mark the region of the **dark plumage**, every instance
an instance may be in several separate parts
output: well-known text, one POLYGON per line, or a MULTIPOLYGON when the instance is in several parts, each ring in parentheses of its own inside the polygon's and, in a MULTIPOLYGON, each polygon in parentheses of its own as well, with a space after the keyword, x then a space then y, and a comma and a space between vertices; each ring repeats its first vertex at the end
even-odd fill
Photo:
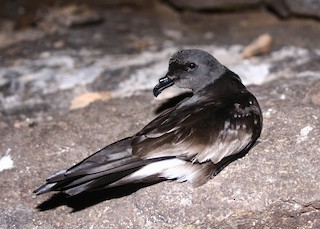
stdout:
POLYGON ((179 87, 190 88, 193 92, 193 96, 183 100, 173 107, 166 110, 136 134, 107 146, 69 169, 56 172, 47 179, 46 183, 33 192, 41 194, 51 191, 60 191, 72 196, 82 192, 113 187, 130 183, 135 183, 155 181, 165 179, 191 182, 195 187, 204 184, 215 172, 217 163, 229 156, 243 153, 251 148, 260 135, 262 127, 262 114, 257 100, 245 87, 238 76, 221 64, 209 53, 195 49, 179 51, 172 56, 166 76, 159 80, 159 84, 155 86, 154 91, 155 97, 166 88, 174 84, 179 87))

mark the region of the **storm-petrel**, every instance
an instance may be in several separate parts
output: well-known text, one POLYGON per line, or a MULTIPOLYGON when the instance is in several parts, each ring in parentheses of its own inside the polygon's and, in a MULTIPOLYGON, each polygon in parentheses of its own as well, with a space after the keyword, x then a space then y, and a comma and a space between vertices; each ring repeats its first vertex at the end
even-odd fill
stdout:
POLYGON ((215 174, 219 162, 228 156, 240 154, 249 150, 260 136, 262 125, 262 115, 260 107, 254 95, 248 91, 236 74, 221 64, 211 55, 204 51, 196 49, 185 49, 177 52, 171 57, 167 74, 159 80, 159 84, 154 87, 153 93, 156 97, 165 89, 173 85, 183 88, 188 88, 192 90, 193 95, 183 100, 164 111, 135 135, 128 137, 109 145, 70 168, 56 172, 47 179, 45 184, 34 191, 37 195, 52 191, 59 191, 72 196, 87 191, 98 190, 133 183, 141 183, 168 179, 182 182, 186 181, 197 187, 205 183, 215 174))

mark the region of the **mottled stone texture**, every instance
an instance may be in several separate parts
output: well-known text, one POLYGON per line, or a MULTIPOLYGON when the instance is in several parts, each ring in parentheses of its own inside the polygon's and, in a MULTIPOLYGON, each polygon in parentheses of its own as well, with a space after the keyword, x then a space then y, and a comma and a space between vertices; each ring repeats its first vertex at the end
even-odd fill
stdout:
POLYGON ((261 2, 261 0, 238 0, 240 1, 234 0, 202 0, 198 1, 178 0, 167 0, 170 2, 174 5, 179 8, 186 9, 186 8, 190 9, 201 10, 223 10, 238 9, 250 7, 259 5, 261 2))
POLYGON ((320 18, 320 1, 318 0, 285 0, 285 4, 286 4, 290 12, 294 15, 304 16, 315 17, 320 18))
POLYGON ((316 0, 239 0, 202 0, 197 1, 179 0, 166 0, 174 6, 180 9, 199 10, 240 10, 245 8, 249 8, 266 6, 270 8, 280 16, 282 17, 295 16, 300 16, 313 17, 320 18, 320 1, 316 0))
POLYGON ((291 16, 307 17, 320 18, 320 2, 317 0, 199 0, 195 1, 185 0, 154 0, 150 1, 146 0, 137 0, 133 1, 127 0, 77 0, 71 0, 67 1, 59 0, 45 0, 41 1, 31 0, 19 1, 3 0, 0 9, 0 18, 11 18, 15 23, 15 27, 24 27, 32 25, 39 20, 39 14, 35 14, 39 9, 48 7, 74 4, 81 5, 87 5, 91 8, 105 9, 108 8, 134 6, 137 10, 144 9, 150 9, 155 5, 166 4, 182 10, 201 11, 241 11, 241 10, 265 8, 270 9, 281 17, 285 18, 291 16))
POLYGON ((267 6, 268 6, 276 12, 279 16, 284 17, 292 16, 311 17, 320 18, 320 1, 316 0, 264 0, 267 6))
POLYGON ((120 10, 112 9, 104 13, 105 23, 76 29, 61 28, 56 33, 43 30, 40 35, 23 38, 37 31, 13 31, 8 38, 2 32, 0 37, 16 41, 1 49, 0 90, 0 159, 10 156, 13 162, 13 168, 0 171, 0 228, 153 228, 320 228, 320 149, 319 145, 320 133, 320 72, 319 60, 320 50, 318 24, 312 20, 296 20, 280 21, 266 13, 252 14, 228 14, 214 15, 187 13, 180 20, 181 25, 171 30, 152 17, 155 12, 125 8, 120 10), (258 76, 263 75, 274 80, 247 87, 255 94, 261 105, 264 116, 264 127, 258 144, 245 156, 233 162, 206 184, 198 188, 193 188, 186 183, 164 182, 143 188, 135 187, 126 187, 70 199, 49 194, 35 197, 32 193, 53 171, 70 166, 104 146, 126 136, 133 134, 155 117, 154 113, 160 104, 154 100, 148 79, 155 81, 165 73, 168 64, 162 61, 168 59, 173 51, 182 47, 200 47, 220 56, 231 65, 237 62, 237 71, 244 68, 243 75, 258 76), (266 31, 273 35, 276 44, 270 55, 257 57, 243 61, 237 52, 241 46, 229 46, 236 44, 244 44, 266 31), (115 96, 97 100, 80 109, 69 110, 71 100, 77 95, 85 95, 89 92, 119 92, 115 96), (149 45, 135 46, 138 41, 149 45), (206 37, 201 35, 208 32, 213 32, 206 37), (37 211, 37 206, 44 211, 37 211))
POLYGON ((48 206, 41 206, 50 210, 39 212, 34 208, 48 199, 50 194, 37 197, 31 193, 51 172, 71 164, 86 156, 95 149, 138 130, 152 117, 150 104, 151 98, 150 93, 125 99, 116 99, 105 102, 98 102, 88 107, 50 121, 41 122, 34 126, 29 126, 12 129, 2 129, 1 134, 1 153, 10 147, 15 168, 1 172, 1 207, 0 227, 31 228, 38 226, 42 228, 68 228, 83 227, 106 228, 144 228, 148 227, 161 228, 196 228, 200 227, 223 228, 262 226, 289 228, 298 226, 312 228, 320 228, 320 213, 319 206, 320 196, 319 189, 320 183, 319 119, 320 107, 312 104, 309 99, 309 93, 320 90, 320 83, 311 78, 306 78, 302 81, 298 79, 280 79, 258 87, 250 87, 260 102, 265 116, 263 133, 258 145, 253 148, 246 156, 232 163, 206 184, 198 188, 193 188, 189 185, 172 182, 165 182, 141 189, 130 195, 118 198, 121 194, 119 190, 111 190, 111 194, 98 193, 67 201, 68 206, 54 207, 65 203, 56 197, 48 206), (72 208, 80 211, 69 213, 72 208), (309 126, 309 132, 302 131, 309 126))

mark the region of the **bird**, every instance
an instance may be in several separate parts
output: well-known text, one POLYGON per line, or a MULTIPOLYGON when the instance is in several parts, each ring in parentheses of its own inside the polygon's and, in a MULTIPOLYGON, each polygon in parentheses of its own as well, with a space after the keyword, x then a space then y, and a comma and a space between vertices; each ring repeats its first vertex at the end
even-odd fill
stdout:
POLYGON ((254 146, 262 131, 263 119, 261 109, 255 96, 243 85, 239 76, 220 63, 217 59, 207 52, 199 49, 182 49, 171 56, 167 73, 162 77, 154 88, 153 93, 156 97, 167 88, 174 85, 178 87, 191 89, 192 96, 185 98, 173 106, 162 111, 162 113, 133 136, 122 139, 103 148, 70 168, 60 170, 47 178, 45 183, 33 192, 38 195, 53 191, 72 196, 97 190, 102 190, 129 184, 140 184, 168 180, 172 180, 189 183, 195 187, 201 186, 214 176, 219 163, 227 158, 247 152, 254 146))

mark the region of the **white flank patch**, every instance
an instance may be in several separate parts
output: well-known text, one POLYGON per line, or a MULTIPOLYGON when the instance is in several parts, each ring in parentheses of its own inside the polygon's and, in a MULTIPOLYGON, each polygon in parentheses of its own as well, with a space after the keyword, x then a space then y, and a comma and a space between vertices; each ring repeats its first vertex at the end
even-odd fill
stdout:
POLYGON ((10 153, 11 149, 8 149, 5 155, 6 156, 3 156, 0 160, 0 172, 2 172, 4 170, 13 168, 13 161, 9 153, 10 153))
MULTIPOLYGON (((157 174, 161 174, 165 172, 167 169, 171 169, 178 166, 184 165, 186 162, 182 160, 178 159, 174 158, 176 159, 170 159, 152 163, 143 167, 139 170, 129 175, 129 178, 133 178, 131 177, 138 178, 142 178, 157 174)), ((174 177, 170 178, 172 179, 176 178, 174 177)))
POLYGON ((306 140, 307 140, 308 136, 308 135, 313 129, 313 127, 309 126, 307 126, 303 128, 300 131, 300 135, 298 136, 297 143, 300 143, 306 140))
MULTIPOLYGON (((150 176, 157 175, 164 178, 171 180, 175 179, 179 182, 183 182, 187 181, 193 184, 199 176, 201 172, 201 166, 192 164, 180 159, 175 158, 173 159, 169 159, 152 163, 143 167, 137 171, 122 179, 121 181, 125 181, 133 179, 141 179, 146 178, 150 176)), ((117 180, 116 184, 117 186, 118 182, 117 180)))

